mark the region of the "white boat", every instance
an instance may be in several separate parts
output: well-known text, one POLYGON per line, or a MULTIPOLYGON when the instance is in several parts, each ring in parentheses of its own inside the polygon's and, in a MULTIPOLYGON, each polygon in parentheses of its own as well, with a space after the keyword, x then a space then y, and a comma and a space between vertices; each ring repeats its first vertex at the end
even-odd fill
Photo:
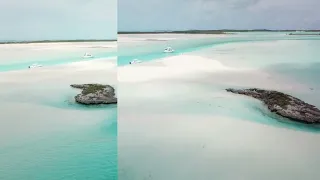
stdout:
POLYGON ((129 62, 129 64, 133 64, 139 63, 143 62, 137 59, 133 59, 135 60, 129 62))
POLYGON ((170 53, 174 52, 174 49, 170 48, 172 47, 168 47, 164 49, 164 53, 170 53))
POLYGON ((83 56, 83 58, 93 58, 93 55, 89 54, 90 53, 85 53, 83 56))
POLYGON ((29 69, 42 67, 42 65, 38 64, 34 63, 36 64, 33 64, 27 67, 29 68, 29 69))

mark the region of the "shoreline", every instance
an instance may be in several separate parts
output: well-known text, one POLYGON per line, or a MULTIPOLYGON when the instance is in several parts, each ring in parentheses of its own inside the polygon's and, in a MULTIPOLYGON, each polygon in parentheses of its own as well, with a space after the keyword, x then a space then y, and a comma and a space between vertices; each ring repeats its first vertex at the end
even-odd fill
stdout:
POLYGON ((223 31, 217 30, 189 30, 185 31, 119 31, 118 34, 227 34, 223 31))
POLYGON ((277 30, 259 29, 248 30, 234 29, 219 29, 215 30, 182 30, 172 31, 168 30, 158 31, 119 31, 118 34, 234 34, 240 32, 295 32, 299 31, 308 32, 320 32, 320 30, 277 30))
POLYGON ((312 33, 309 34, 307 33, 290 33, 286 35, 293 36, 319 36, 320 34, 319 32, 319 34, 317 33, 310 34, 312 33))
POLYGON ((86 39, 82 40, 46 40, 30 41, 5 41, 1 42, 0 40, 0 44, 32 44, 49 43, 65 43, 82 42, 117 42, 117 39, 113 40, 107 40, 101 39, 103 40, 95 39, 91 39, 85 40, 86 39))

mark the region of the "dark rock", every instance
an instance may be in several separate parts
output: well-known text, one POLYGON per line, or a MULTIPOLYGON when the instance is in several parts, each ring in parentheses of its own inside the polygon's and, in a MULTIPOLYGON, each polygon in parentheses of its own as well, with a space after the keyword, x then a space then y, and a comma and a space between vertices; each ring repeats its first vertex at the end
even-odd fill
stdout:
POLYGON ((230 88, 225 90, 228 92, 249 96, 260 100, 267 106, 270 111, 275 113, 281 116, 289 119, 295 121, 308 124, 320 124, 320 110, 314 106, 303 101, 299 99, 284 93, 276 91, 270 90, 266 90, 254 88, 248 89, 234 89, 230 88))
POLYGON ((115 96, 115 90, 112 86, 108 85, 96 84, 72 84, 71 87, 79 89, 82 89, 82 92, 79 94, 75 96, 75 101, 78 103, 88 105, 108 104, 117 104, 117 99, 115 96))

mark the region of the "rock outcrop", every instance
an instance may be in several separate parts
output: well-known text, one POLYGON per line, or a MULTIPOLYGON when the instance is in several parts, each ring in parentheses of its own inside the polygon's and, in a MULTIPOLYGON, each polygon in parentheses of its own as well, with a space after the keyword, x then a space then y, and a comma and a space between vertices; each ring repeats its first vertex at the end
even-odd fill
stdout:
POLYGON ((112 86, 108 85, 96 84, 72 84, 71 87, 79 89, 82 89, 82 92, 79 94, 75 96, 75 101, 78 103, 88 105, 108 104, 117 104, 117 99, 115 96, 115 90, 112 86))
POLYGON ((314 106, 292 96, 276 91, 259 89, 255 88, 247 89, 234 89, 230 88, 225 90, 228 92, 249 96, 262 101, 266 105, 270 111, 275 113, 281 116, 289 119, 295 121, 308 124, 320 124, 320 110, 314 106))

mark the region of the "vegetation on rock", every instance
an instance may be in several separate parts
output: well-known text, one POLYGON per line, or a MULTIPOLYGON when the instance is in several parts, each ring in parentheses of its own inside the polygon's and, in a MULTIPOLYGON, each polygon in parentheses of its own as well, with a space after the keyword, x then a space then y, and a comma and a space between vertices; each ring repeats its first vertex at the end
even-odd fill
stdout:
POLYGON ((256 88, 244 89, 234 89, 230 88, 225 90, 228 92, 249 96, 260 100, 266 105, 270 111, 275 113, 283 117, 289 118, 291 120, 308 124, 320 124, 320 110, 314 106, 303 101, 290 95, 281 92, 270 90, 265 90, 256 88))
POLYGON ((79 89, 82 89, 82 92, 79 94, 75 96, 75 101, 79 103, 88 105, 99 104, 115 104, 117 103, 117 99, 115 96, 115 90, 112 86, 108 85, 96 84, 72 84, 71 87, 79 89))

